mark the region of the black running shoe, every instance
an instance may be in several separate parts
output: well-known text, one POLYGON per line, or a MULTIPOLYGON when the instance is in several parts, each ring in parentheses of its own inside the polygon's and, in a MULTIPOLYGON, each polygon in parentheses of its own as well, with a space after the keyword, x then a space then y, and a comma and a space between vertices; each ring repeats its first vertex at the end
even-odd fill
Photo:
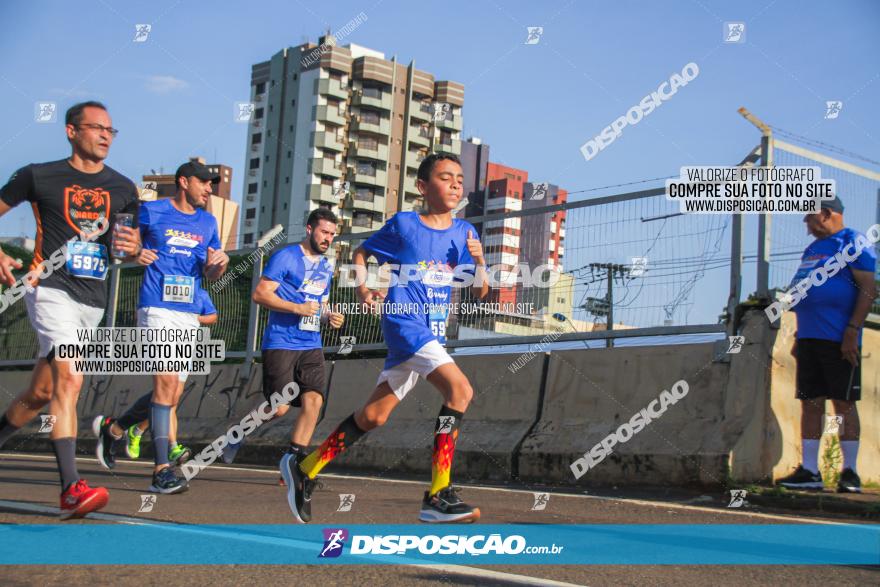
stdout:
POLYGON ((823 482, 820 474, 809 471, 800 464, 797 469, 792 474, 777 481, 778 484, 790 489, 823 490, 823 482))
POLYGON ((430 523, 465 523, 476 522, 480 517, 480 510, 465 503, 458 497, 459 487, 448 486, 432 497, 426 490, 419 517, 420 521, 430 523))
POLYGON ((857 473, 850 468, 845 468, 841 474, 837 487, 837 493, 861 493, 861 486, 860 479, 857 473))
POLYGON ((178 476, 172 467, 168 466, 153 474, 152 483, 149 489, 150 492, 165 494, 180 493, 185 492, 188 488, 188 484, 185 478, 178 476))
POLYGON ((301 523, 308 523, 311 518, 310 501, 315 482, 306 476, 299 467, 297 455, 290 453, 284 453, 279 465, 280 472, 287 488, 287 498, 288 504, 296 520, 301 523))
POLYGON ((110 432, 110 428, 113 421, 112 418, 99 415, 93 420, 92 426, 92 430, 97 438, 96 451, 97 459, 104 468, 111 469, 115 467, 115 443, 121 439, 113 437, 110 432))

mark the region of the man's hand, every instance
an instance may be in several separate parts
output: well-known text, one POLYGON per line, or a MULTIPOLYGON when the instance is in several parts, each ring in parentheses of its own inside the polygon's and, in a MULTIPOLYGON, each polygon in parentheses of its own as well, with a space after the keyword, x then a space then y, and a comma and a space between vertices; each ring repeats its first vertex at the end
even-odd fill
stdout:
POLYGON ((853 328, 847 327, 842 341, 841 348, 842 357, 854 366, 859 365, 859 354, 858 341, 859 331, 853 328))
POLYGON ((364 305, 368 307, 371 313, 377 314, 382 301, 386 297, 383 293, 377 290, 371 290, 365 287, 356 289, 357 296, 362 305, 364 305))
POLYGON ((337 329, 341 328, 344 322, 344 315, 340 313, 330 312, 328 315, 328 320, 332 328, 337 329))
POLYGON ((0 282, 8 286, 12 286, 16 280, 12 272, 15 269, 22 269, 22 262, 6 254, 0 249, 0 282))
POLYGON ((143 249, 136 259, 137 263, 143 266, 147 266, 151 264, 158 259, 157 251, 152 249, 143 249))
POLYGON ((320 303, 316 301, 308 301, 296 305, 295 313, 301 316, 307 317, 316 315, 320 309, 320 303))
POLYGON ((477 265, 484 265, 483 251, 481 243, 477 238, 473 238, 473 230, 468 230, 466 243, 469 253, 477 265))
POLYGON ((219 278, 225 270, 229 262, 229 256, 222 250, 215 249, 208 247, 207 251, 208 251, 206 263, 206 275, 209 279, 214 280, 219 278))
POLYGON ((138 255, 141 248, 139 230, 130 227, 116 226, 112 236, 112 248, 115 250, 122 250, 126 255, 126 257, 132 257, 138 255))

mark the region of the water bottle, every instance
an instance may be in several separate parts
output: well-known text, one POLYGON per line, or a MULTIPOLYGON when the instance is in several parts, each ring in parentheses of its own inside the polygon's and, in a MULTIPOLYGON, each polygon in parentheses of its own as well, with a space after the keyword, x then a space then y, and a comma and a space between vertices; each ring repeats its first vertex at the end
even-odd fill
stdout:
MULTIPOLYGON (((126 227, 131 228, 133 225, 133 214, 129 213, 119 213, 115 215, 114 230, 114 238, 117 227, 126 227)), ((112 252, 114 258, 125 258, 128 254, 124 251, 117 249, 114 245, 112 252)))

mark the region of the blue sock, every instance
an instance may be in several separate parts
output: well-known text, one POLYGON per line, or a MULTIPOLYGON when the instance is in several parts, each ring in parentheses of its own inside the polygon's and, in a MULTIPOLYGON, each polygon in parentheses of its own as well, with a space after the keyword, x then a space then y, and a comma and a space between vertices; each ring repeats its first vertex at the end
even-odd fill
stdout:
POLYGON ((170 417, 171 406, 150 403, 151 412, 150 425, 151 434, 153 439, 156 465, 168 465, 170 417))

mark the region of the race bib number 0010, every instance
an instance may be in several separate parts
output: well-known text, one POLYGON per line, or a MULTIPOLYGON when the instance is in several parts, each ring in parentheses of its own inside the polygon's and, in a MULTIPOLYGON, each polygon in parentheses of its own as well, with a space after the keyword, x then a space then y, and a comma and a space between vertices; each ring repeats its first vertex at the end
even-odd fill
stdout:
POLYGON ((192 303, 194 299, 194 291, 195 287, 194 278, 190 276, 183 276, 169 275, 164 277, 163 282, 163 292, 162 299, 164 302, 183 303, 192 303))

